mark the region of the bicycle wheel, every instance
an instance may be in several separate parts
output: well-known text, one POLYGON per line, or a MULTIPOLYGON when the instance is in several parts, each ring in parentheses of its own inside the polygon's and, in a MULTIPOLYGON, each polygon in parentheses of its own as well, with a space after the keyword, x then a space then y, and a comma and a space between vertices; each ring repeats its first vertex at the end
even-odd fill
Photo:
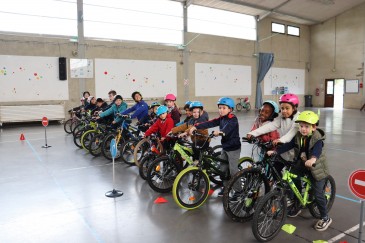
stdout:
MULTIPOLYGON (((149 138, 145 138, 141 140, 140 140, 139 144, 138 142, 134 149, 134 161, 137 166, 140 167, 140 162, 143 157, 150 149, 151 144, 149 138)), ((163 149, 161 142, 157 139, 157 144, 158 142, 157 148, 159 149, 160 153, 164 150, 163 149)))
MULTIPOLYGON (((103 141, 102 146, 102 153, 105 158, 109 160, 112 160, 112 158, 110 150, 110 144, 112 139, 116 137, 116 135, 112 133, 110 134, 108 134, 103 141)), ((125 142, 124 141, 123 137, 121 137, 120 140, 117 145, 117 153, 115 159, 117 159, 119 158, 121 154, 120 152, 121 144, 125 142)))
POLYGON ((121 158, 126 164, 131 165, 136 165, 134 161, 134 149, 136 145, 139 141, 139 139, 131 139, 129 140, 128 140, 121 145, 121 149, 120 154, 121 152, 121 158))
POLYGON ((90 142, 88 150, 89 150, 90 154, 96 157, 100 155, 101 153, 101 147, 104 136, 104 134, 96 134, 98 135, 94 136, 90 142))
POLYGON ((188 167, 179 173, 173 185, 173 197, 175 201, 180 207, 188 210, 195 209, 199 207, 204 204, 209 195, 208 193, 210 189, 210 184, 208 176, 205 172, 196 167, 188 167))
POLYGON ((260 170, 255 168, 256 169, 248 169, 237 172, 231 179, 228 183, 224 190, 223 199, 223 203, 224 209, 226 213, 233 221, 240 222, 245 222, 252 219, 254 213, 254 209, 255 205, 259 198, 268 193, 270 189, 269 185, 265 181, 263 176, 260 170))
MULTIPOLYGON (((334 178, 330 175, 324 180, 326 180, 325 183, 323 190, 326 198, 326 206, 327 212, 329 212, 334 202, 336 193, 336 187, 334 178)), ((312 216, 319 219, 320 217, 320 213, 317 205, 315 201, 313 201, 309 206, 308 204, 308 208, 312 216)))
POLYGON ((67 134, 71 134, 72 133, 71 126, 71 125, 73 121, 72 119, 68 119, 64 124, 64 130, 67 134))
POLYGON ((238 166, 239 170, 242 170, 252 167, 252 166, 255 162, 254 161, 251 157, 243 157, 239 159, 238 166))
POLYGON ((236 103, 236 109, 237 111, 241 111, 243 108, 242 104, 238 103, 237 105, 236 103))
POLYGON ((80 124, 81 123, 80 120, 76 119, 77 120, 73 120, 70 126, 71 133, 72 133, 76 126, 80 124))
POLYGON ((81 142, 81 138, 84 132, 84 130, 79 130, 79 132, 78 130, 74 136, 73 141, 74 139, 74 144, 79 148, 81 149, 82 147, 81 142))
POLYGON ((250 111, 251 109, 251 104, 249 103, 248 102, 245 106, 246 111, 250 111))
POLYGON ((258 241, 265 242, 272 240, 280 231, 282 226, 286 220, 287 212, 286 196, 284 196, 280 190, 273 190, 264 196, 258 203, 253 216, 252 226, 252 230, 255 237, 258 241))
POLYGON ((88 149, 91 141, 93 137, 97 135, 99 133, 95 130, 89 130, 85 132, 84 132, 82 136, 81 137, 80 142, 82 146, 82 148, 88 151, 89 151, 88 149))
POLYGON ((77 132, 85 128, 85 124, 81 123, 77 124, 73 129, 72 132, 73 136, 75 136, 77 132))
POLYGON ((149 167, 156 158, 158 156, 153 153, 148 153, 147 155, 143 157, 141 161, 140 160, 139 174, 143 180, 146 180, 147 178, 147 172, 149 167))
POLYGON ((172 159, 167 156, 162 156, 153 161, 149 167, 147 171, 147 181, 152 189, 158 192, 163 193, 170 192, 173 186, 174 181, 176 177, 181 170, 180 166, 172 159))

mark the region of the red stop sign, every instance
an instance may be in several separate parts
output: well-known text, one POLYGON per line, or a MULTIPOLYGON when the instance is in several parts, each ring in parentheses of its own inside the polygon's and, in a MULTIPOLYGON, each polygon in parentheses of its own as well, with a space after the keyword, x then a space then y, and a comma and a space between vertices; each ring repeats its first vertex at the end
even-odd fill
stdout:
POLYGON ((352 173, 349 178, 349 185, 350 189, 354 195, 363 200, 365 200, 365 170, 357 170, 353 172, 352 173))
POLYGON ((45 127, 49 126, 48 125, 48 118, 47 117, 43 117, 42 120, 42 125, 45 127))

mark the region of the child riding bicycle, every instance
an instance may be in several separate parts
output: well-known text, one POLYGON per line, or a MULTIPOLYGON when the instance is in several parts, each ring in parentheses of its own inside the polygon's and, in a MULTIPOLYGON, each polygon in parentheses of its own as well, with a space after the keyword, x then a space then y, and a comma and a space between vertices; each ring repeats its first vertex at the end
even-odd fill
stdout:
MULTIPOLYGON (((299 176, 303 176, 304 173, 308 173, 310 171, 309 175, 312 185, 313 194, 321 216, 321 219, 315 224, 314 228, 318 231, 325 231, 332 222, 332 220, 327 213, 325 193, 323 189, 325 185, 325 179, 329 174, 325 154, 323 150, 325 135, 323 131, 317 128, 319 121, 318 115, 311 111, 303 111, 297 118, 296 123, 299 123, 299 131, 293 139, 288 143, 284 144, 275 151, 268 151, 268 156, 276 153, 281 154, 294 148, 294 156, 296 164, 292 168, 291 172, 299 176)), ((289 217, 295 217, 300 214, 301 211, 296 202, 292 209, 288 214, 289 217)), ((301 182, 297 180, 295 184, 300 192, 302 188, 301 182)))

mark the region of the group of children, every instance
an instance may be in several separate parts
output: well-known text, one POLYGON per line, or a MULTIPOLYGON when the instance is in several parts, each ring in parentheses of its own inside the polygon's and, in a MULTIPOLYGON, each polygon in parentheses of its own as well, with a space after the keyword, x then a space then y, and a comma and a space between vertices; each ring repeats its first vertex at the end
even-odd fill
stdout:
MULTIPOLYGON (((230 174, 234 175, 238 171, 237 162, 240 158, 241 148, 238 119, 233 113, 235 104, 232 98, 222 96, 217 102, 219 117, 211 120, 200 101, 189 101, 185 103, 186 119, 180 123, 181 114, 176 104, 176 95, 168 94, 164 97, 165 105, 155 102, 148 106, 140 92, 133 92, 132 97, 136 104, 128 110, 126 104, 120 95, 116 95, 116 91, 109 91, 109 97, 112 104, 106 105, 102 101, 84 93, 84 109, 92 109, 98 112, 98 118, 103 119, 113 114, 113 125, 118 125, 123 117, 137 118, 139 125, 151 124, 143 136, 149 137, 152 133, 159 133, 161 141, 167 143, 169 133, 193 136, 192 139, 197 142, 199 146, 208 146, 204 137, 200 138, 194 135, 194 131, 198 130, 199 134, 208 134, 208 128, 219 127, 213 131, 215 136, 222 136, 221 142, 223 150, 228 157, 230 174), (147 109, 152 109, 149 115, 147 109)), ((325 231, 333 220, 327 215, 326 200, 323 189, 328 172, 328 168, 323 149, 325 136, 323 131, 317 128, 319 121, 318 115, 311 111, 305 111, 301 113, 298 111, 299 99, 295 94, 283 94, 279 100, 279 106, 276 102, 269 100, 264 102, 250 132, 247 134, 247 138, 257 137, 265 141, 273 141, 273 144, 284 143, 284 145, 277 147, 275 151, 268 151, 268 155, 279 154, 279 160, 293 161, 292 170, 299 175, 309 172, 316 203, 317 203, 321 218, 314 226, 317 231, 325 231)), ((294 206, 288 214, 289 218, 297 216, 301 211, 299 206, 294 206)), ((279 172, 284 168, 284 164, 279 161, 274 166, 279 172)), ((300 191, 301 184, 296 181, 296 185, 300 191)), ((217 194, 222 197, 223 190, 217 194)))

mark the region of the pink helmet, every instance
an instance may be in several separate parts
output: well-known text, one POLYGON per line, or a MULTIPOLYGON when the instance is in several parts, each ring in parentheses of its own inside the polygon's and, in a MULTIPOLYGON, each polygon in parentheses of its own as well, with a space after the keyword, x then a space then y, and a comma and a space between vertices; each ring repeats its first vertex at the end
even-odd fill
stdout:
POLYGON ((168 100, 176 101, 176 96, 174 94, 170 93, 166 94, 166 95, 164 99, 165 101, 168 100))
POLYGON ((287 103, 291 104, 296 107, 299 105, 299 100, 298 96, 297 96, 294 94, 289 93, 287 94, 282 95, 279 99, 279 103, 281 104, 282 103, 287 103))

